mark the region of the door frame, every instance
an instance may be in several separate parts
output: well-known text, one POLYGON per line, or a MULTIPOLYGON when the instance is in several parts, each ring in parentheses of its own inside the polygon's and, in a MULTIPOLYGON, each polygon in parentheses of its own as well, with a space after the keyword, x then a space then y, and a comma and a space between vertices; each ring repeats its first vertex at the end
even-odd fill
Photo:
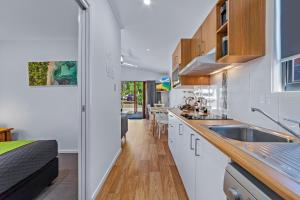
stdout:
POLYGON ((143 81, 143 117, 145 120, 146 116, 146 81, 143 81))
POLYGON ((78 3, 79 7, 78 24, 79 22, 78 37, 78 63, 80 71, 80 75, 81 103, 81 129, 79 137, 78 150, 79 148, 78 157, 78 199, 83 200, 87 199, 86 186, 86 148, 88 128, 89 110, 89 78, 89 70, 90 66, 89 64, 89 60, 90 38, 89 40, 90 32, 90 9, 89 4, 87 0, 74 0, 78 3))
POLYGON ((136 81, 133 81, 134 87, 134 113, 137 113, 138 112, 138 108, 137 93, 137 87, 136 89, 137 86, 136 81))

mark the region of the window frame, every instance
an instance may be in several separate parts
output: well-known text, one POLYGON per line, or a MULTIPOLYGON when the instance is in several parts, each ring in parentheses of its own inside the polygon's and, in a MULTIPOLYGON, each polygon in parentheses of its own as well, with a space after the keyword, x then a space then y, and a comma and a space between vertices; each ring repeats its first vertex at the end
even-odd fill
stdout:
POLYGON ((298 81, 293 81, 293 74, 292 76, 293 70, 293 64, 294 60, 300 58, 300 54, 296 55, 290 57, 282 58, 281 46, 282 41, 281 34, 282 23, 281 18, 281 0, 276 0, 275 2, 276 12, 276 38, 277 44, 276 46, 278 59, 280 67, 280 74, 279 76, 281 80, 281 91, 284 92, 300 92, 300 82, 298 81))
POLYGON ((298 81, 293 80, 294 60, 295 59, 292 59, 288 60, 282 61, 281 67, 282 65, 281 75, 282 83, 282 87, 284 91, 300 91, 300 82, 298 81))

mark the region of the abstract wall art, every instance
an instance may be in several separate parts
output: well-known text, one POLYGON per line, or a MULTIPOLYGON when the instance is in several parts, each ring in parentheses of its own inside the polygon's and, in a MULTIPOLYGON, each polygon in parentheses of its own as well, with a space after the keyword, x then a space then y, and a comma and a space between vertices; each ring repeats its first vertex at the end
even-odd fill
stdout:
POLYGON ((29 86, 72 86, 77 85, 77 62, 75 61, 50 61, 48 62, 29 62, 28 65, 29 82, 29 86))

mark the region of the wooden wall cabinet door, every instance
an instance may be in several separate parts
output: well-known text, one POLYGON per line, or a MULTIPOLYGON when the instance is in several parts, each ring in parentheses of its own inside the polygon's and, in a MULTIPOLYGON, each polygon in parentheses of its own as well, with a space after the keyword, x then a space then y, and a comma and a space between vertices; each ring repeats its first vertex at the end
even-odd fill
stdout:
POLYGON ((202 30, 202 26, 200 26, 196 33, 194 35, 191 41, 191 59, 193 59, 199 56, 203 55, 204 51, 203 50, 203 45, 202 30))
POLYGON ((216 35, 215 37, 216 31, 216 8, 214 7, 205 20, 194 35, 191 42, 191 55, 192 59, 196 57, 204 55, 210 52, 210 51, 216 47, 216 35))
POLYGON ((202 45, 203 50, 203 54, 206 54, 216 47, 216 8, 214 7, 202 25, 202 40, 203 44, 202 45))
POLYGON ((202 39, 192 39, 191 42, 191 59, 193 59, 199 56, 203 55, 204 51, 203 50, 203 43, 202 39))
POLYGON ((179 58, 180 54, 179 50, 180 46, 178 45, 175 50, 172 56, 172 67, 173 71, 178 67, 179 63, 179 58))
POLYGON ((210 76, 208 75, 203 75, 201 76, 180 76, 180 79, 181 85, 187 86, 204 85, 210 85, 210 76))
POLYGON ((173 61, 173 65, 172 63, 173 69, 176 69, 178 66, 180 71, 182 69, 191 61, 191 39, 181 39, 174 52, 172 57, 173 61))

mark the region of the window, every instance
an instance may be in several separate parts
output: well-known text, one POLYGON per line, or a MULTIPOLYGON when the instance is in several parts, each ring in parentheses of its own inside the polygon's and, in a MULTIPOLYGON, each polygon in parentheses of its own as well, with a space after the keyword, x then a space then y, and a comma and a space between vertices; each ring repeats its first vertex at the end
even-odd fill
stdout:
POLYGON ((291 60, 283 62, 282 63, 282 81, 283 89, 286 91, 300 91, 300 60, 299 58, 297 59, 291 60))
POLYGON ((299 34, 300 30, 300 26, 298 26, 298 15, 300 4, 300 0, 280 0, 280 35, 281 33, 280 40, 280 45, 282 65, 281 75, 282 81, 282 87, 284 91, 300 91, 300 36, 299 34))

